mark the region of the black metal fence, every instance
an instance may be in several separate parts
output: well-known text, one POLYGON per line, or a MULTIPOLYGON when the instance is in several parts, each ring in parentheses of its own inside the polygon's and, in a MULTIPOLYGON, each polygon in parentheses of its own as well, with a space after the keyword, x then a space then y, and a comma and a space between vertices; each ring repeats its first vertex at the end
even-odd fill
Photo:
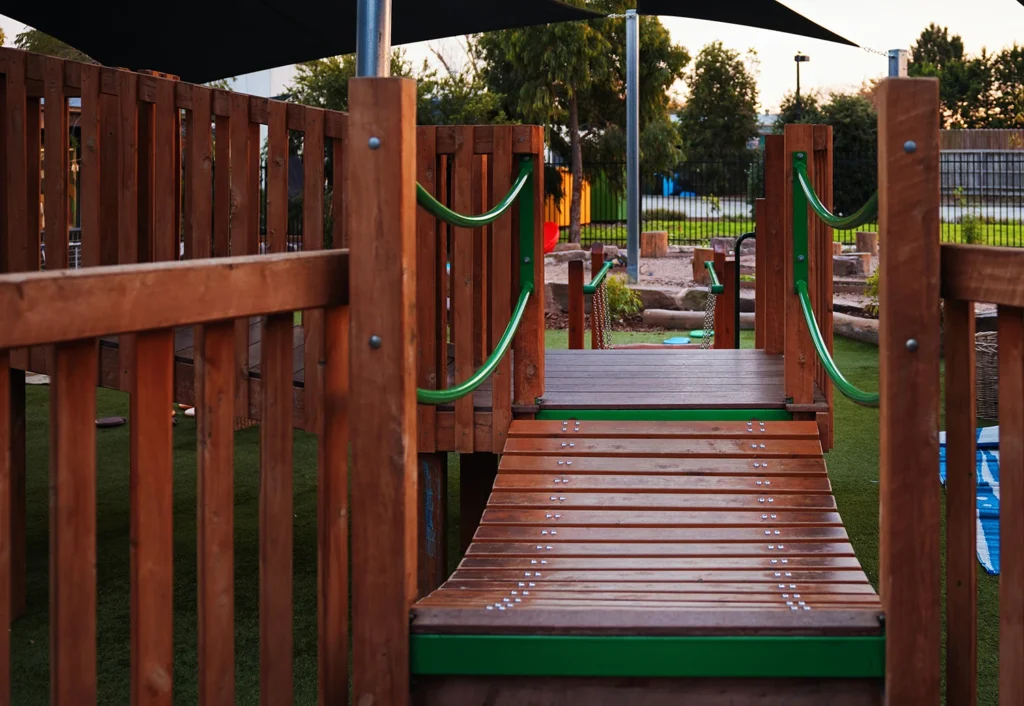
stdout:
MULTIPOLYGON (((641 229, 667 231, 672 245, 704 245, 711 237, 737 235, 753 229, 753 200, 764 196, 764 167, 761 151, 751 151, 751 159, 719 162, 683 162, 670 172, 641 175, 641 229)), ((960 150, 941 153, 941 231, 943 242, 971 243, 1024 248, 1024 151, 960 150)), ((584 187, 581 202, 581 243, 626 244, 625 164, 620 163, 584 164, 584 187)), ((834 210, 841 215, 854 212, 877 190, 877 161, 873 155, 837 155, 834 159, 834 210)), ((545 220, 559 224, 563 242, 569 239, 569 215, 572 184, 568 164, 547 164, 545 220)), ((835 231, 835 241, 854 244, 856 231, 835 231)), ((863 226, 860 230, 877 230, 877 223, 863 226)))

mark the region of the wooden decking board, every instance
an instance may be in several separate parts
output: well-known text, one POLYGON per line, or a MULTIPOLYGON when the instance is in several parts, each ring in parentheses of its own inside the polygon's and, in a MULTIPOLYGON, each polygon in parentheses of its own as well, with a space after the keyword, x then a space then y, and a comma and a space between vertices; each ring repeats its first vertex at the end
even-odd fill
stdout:
POLYGON ((749 432, 747 423, 514 421, 480 527, 457 570, 444 585, 414 606, 412 629, 417 632, 458 634, 729 635, 879 635, 881 604, 859 564, 836 509, 813 423, 773 422, 749 432))

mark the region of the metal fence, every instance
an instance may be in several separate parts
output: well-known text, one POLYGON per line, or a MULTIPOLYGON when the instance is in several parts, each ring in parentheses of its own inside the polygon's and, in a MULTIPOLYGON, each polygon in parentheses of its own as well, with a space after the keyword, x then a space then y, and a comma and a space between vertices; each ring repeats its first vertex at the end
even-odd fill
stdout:
MULTIPOLYGON (((683 162, 668 174, 643 174, 641 180, 641 229, 667 231, 672 245, 704 245, 714 236, 735 236, 753 229, 752 203, 764 195, 762 152, 753 151, 749 161, 683 162)), ((971 243, 1024 248, 1024 150, 955 150, 941 153, 941 236, 944 242, 971 243)), ((584 164, 584 183, 581 204, 581 243, 626 244, 625 165, 620 163, 584 164)), ((841 215, 853 212, 877 190, 877 161, 873 155, 838 155, 834 157, 834 210, 841 215)), ((561 240, 567 242, 572 181, 567 164, 547 164, 545 220, 561 226, 561 240)), ((847 244, 855 243, 856 231, 835 231, 835 240, 847 244)), ((877 223, 863 226, 862 231, 877 230, 877 223)))

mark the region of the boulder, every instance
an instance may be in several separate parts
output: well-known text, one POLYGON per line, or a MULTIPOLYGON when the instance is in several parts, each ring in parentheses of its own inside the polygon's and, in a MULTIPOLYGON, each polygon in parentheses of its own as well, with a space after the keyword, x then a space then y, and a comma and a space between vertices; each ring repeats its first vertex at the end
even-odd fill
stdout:
POLYGON ((631 289, 638 294, 641 299, 644 309, 677 309, 677 296, 679 293, 679 288, 653 285, 640 285, 631 285, 631 289))
POLYGON ((620 248, 616 246, 606 245, 604 247, 604 258, 606 262, 615 259, 619 257, 620 253, 620 248))
MULTIPOLYGON (((556 296, 554 290, 554 283, 549 282, 545 284, 545 296, 544 300, 545 306, 545 315, 565 313, 566 309, 563 307, 563 303, 556 296)), ((567 284, 563 284, 564 294, 566 298, 565 304, 567 307, 567 284)))
POLYGON ((755 291, 745 291, 741 288, 739 305, 741 312, 751 313, 755 312, 755 291))
POLYGON ((833 312, 833 330, 835 335, 878 346, 879 341, 879 321, 875 319, 867 319, 837 312, 833 312))
POLYGON ((709 292, 706 287, 691 287, 678 293, 676 297, 676 306, 671 308, 682 311, 704 312, 709 292))
POLYGON ((572 261, 587 261, 589 258, 589 253, 580 249, 576 249, 559 252, 556 252, 545 255, 546 262, 551 263, 566 263, 572 261))
POLYGON ((833 275, 837 277, 860 277, 867 276, 870 262, 870 255, 866 260, 857 254, 851 255, 833 256, 833 275))
MULTIPOLYGON (((545 305, 546 311, 551 311, 564 313, 568 312, 568 283, 562 282, 549 282, 546 288, 548 299, 553 303, 545 305)), ((589 296, 584 296, 584 304, 585 312, 589 313, 593 297, 589 296)))

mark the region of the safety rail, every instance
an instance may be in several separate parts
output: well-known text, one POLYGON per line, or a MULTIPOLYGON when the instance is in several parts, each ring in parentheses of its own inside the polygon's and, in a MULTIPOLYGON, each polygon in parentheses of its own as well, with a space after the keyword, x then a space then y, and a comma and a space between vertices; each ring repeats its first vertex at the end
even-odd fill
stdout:
POLYGON ((834 214, 823 204, 811 185, 805 162, 797 158, 794 162, 794 181, 802 190, 807 200, 808 204, 817 216, 828 226, 840 230, 846 230, 858 227, 875 219, 878 213, 878 192, 876 191, 863 206, 854 213, 848 216, 838 216, 834 214))
POLYGON ((525 158, 521 164, 518 176, 505 197, 494 207, 482 214, 471 216, 460 214, 448 208, 432 196, 421 184, 417 183, 417 201, 419 205, 436 217, 450 225, 473 228, 492 224, 508 210, 529 181, 533 168, 531 160, 525 158))
POLYGON ((613 268, 614 263, 610 261, 605 263, 593 278, 589 284, 584 285, 583 290, 584 294, 594 294, 603 283, 609 271, 613 268))
POLYGON ((707 261, 703 264, 709 273, 710 283, 710 292, 717 295, 724 293, 724 286, 719 279, 713 261, 707 261))
POLYGON ((597 350, 611 347, 611 328, 606 291, 606 285, 609 274, 615 265, 614 261, 605 261, 604 244, 596 243, 591 247, 590 262, 592 276, 589 283, 584 283, 584 262, 579 260, 569 261, 568 284, 568 309, 569 327, 568 346, 570 350, 580 350, 584 348, 586 321, 586 296, 591 295, 591 314, 589 318, 591 333, 591 348, 597 350))

